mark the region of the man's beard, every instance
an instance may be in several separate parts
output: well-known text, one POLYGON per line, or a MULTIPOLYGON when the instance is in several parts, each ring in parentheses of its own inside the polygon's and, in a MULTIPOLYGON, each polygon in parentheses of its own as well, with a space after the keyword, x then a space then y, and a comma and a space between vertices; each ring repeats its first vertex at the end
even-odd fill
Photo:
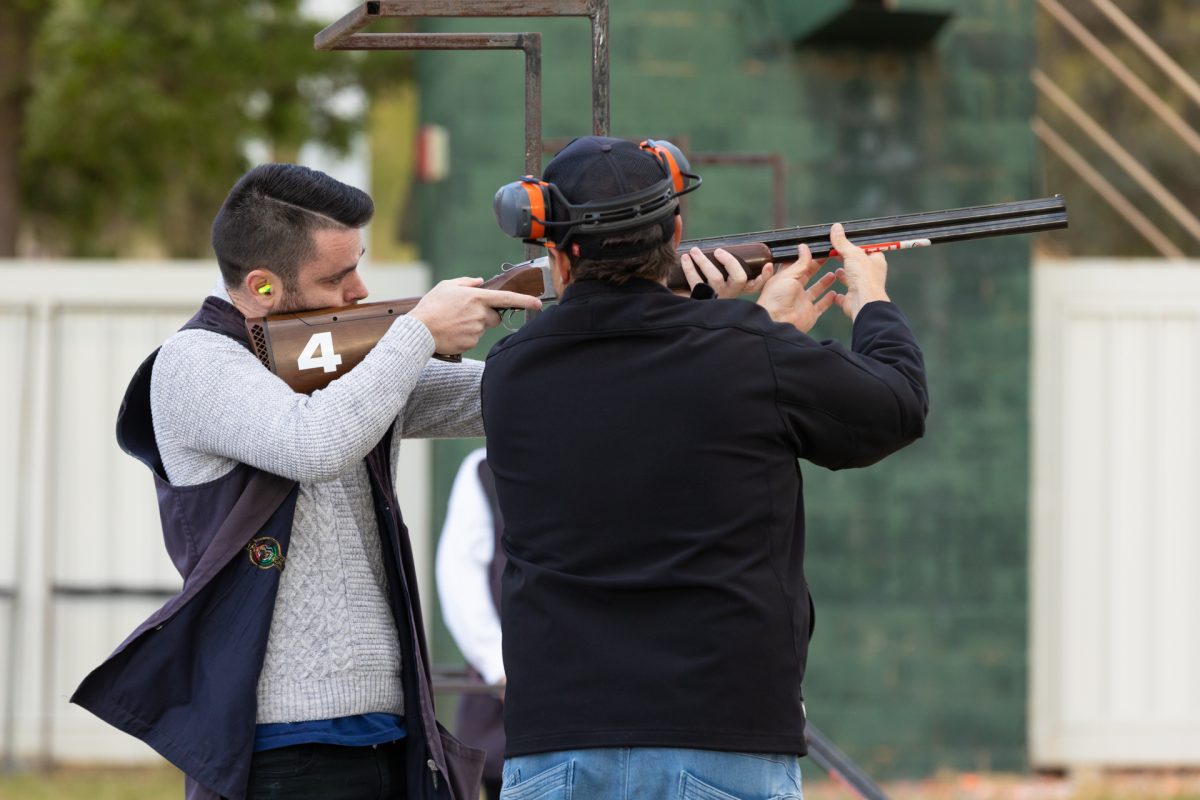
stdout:
POLYGON ((298 313, 310 311, 327 306, 322 306, 306 301, 300 293, 285 288, 283 294, 272 313, 275 314, 294 313, 298 313))
POLYGON ((311 310, 302 303, 297 301, 300 299, 294 294, 290 293, 286 293, 277 303, 276 307, 272 313, 274 314, 293 313, 311 310))
POLYGON ((284 287, 283 291, 271 313, 273 314, 302 313, 321 309, 337 307, 344 307, 346 303, 339 303, 332 306, 327 302, 318 302, 307 299, 300 291, 284 287))

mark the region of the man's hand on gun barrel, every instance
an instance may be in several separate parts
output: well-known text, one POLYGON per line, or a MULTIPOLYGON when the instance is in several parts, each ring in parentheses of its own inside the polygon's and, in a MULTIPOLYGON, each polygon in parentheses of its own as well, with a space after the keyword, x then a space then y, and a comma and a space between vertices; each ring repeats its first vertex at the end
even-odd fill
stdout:
POLYGON ((716 292, 718 298, 734 298, 744 293, 761 292, 757 302, 764 307, 775 321, 791 324, 806 334, 826 310, 836 304, 853 321, 866 303, 878 300, 887 301, 886 286, 887 263, 884 254, 872 246, 859 247, 848 240, 841 223, 832 225, 830 239, 833 248, 830 257, 842 259, 842 266, 809 283, 827 259, 813 259, 806 245, 801 245, 799 259, 776 270, 774 265, 767 264, 758 277, 749 280, 741 264, 722 248, 713 254, 723 269, 719 268, 696 247, 681 256, 681 266, 690 286, 706 281, 716 292), (847 287, 844 294, 830 290, 836 281, 847 287))
POLYGON ((831 241, 842 261, 842 266, 835 271, 836 279, 848 289, 844 294, 835 294, 834 301, 853 322, 862 307, 873 301, 890 302, 886 289, 887 263, 885 257, 881 251, 868 252, 850 242, 845 235, 842 224, 836 223, 831 228, 831 241))

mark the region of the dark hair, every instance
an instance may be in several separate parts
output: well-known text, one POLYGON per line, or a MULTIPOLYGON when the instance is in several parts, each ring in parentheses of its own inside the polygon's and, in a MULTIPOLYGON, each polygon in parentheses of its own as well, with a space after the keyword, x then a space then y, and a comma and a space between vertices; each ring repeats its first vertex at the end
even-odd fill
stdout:
POLYGON ((287 288, 294 287, 299 267, 314 257, 315 245, 312 234, 316 230, 336 228, 361 228, 374 214, 373 202, 365 192, 340 182, 321 172, 293 164, 263 164, 249 171, 235 184, 215 217, 212 228, 212 245, 226 285, 235 288, 252 269, 266 268, 280 276, 287 288))
POLYGON ((571 266, 571 280, 598 279, 620 284, 632 278, 639 278, 656 282, 663 281, 677 262, 677 257, 672 238, 662 242, 663 229, 657 224, 634 231, 604 237, 600 244, 602 248, 612 247, 624 251, 634 247, 642 250, 638 254, 611 258, 590 258, 572 255, 569 247, 567 251, 571 266))

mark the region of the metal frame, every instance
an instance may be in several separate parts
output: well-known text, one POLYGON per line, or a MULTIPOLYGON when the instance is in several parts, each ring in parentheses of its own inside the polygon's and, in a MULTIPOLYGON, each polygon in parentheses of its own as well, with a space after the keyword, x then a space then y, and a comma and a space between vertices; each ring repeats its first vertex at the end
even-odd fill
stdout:
MULTIPOLYGON (((546 150, 541 133, 541 34, 537 32, 460 34, 388 33, 362 33, 363 29, 383 18, 414 17, 535 17, 585 16, 590 19, 592 38, 592 76, 593 134, 607 136, 610 129, 610 81, 608 35, 608 0, 537 0, 530 2, 515 0, 380 0, 363 3, 314 36, 314 47, 319 50, 522 50, 525 55, 525 169, 527 174, 540 176, 542 156, 546 150)), ((766 165, 772 169, 772 193, 773 227, 780 228, 787 224, 786 165, 780 153, 696 153, 690 159, 696 164, 753 166, 766 165)))
POLYGON ((772 198, 773 228, 784 228, 787 224, 787 182, 786 165, 783 155, 777 152, 765 153, 737 153, 701 152, 692 154, 689 159, 692 164, 730 165, 735 166, 753 166, 766 165, 770 167, 772 174, 772 198))
POLYGON ((592 38, 592 84, 593 134, 608 136, 610 125, 608 22, 608 0, 400 0, 372 0, 362 4, 314 36, 314 47, 318 50, 446 50, 519 49, 525 53, 525 164, 528 174, 539 175, 541 170, 541 34, 535 32, 511 34, 483 34, 359 33, 367 26, 384 18, 413 17, 587 17, 590 22, 592 38))
POLYGON ((537 32, 524 33, 442 34, 404 33, 352 34, 327 49, 339 50, 520 50, 524 53, 525 79, 525 167, 528 174, 540 174, 541 104, 541 34, 537 32))

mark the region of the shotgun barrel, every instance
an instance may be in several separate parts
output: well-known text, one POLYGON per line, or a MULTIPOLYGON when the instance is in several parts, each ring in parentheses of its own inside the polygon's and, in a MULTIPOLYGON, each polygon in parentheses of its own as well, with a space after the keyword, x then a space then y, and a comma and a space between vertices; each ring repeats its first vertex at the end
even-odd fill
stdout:
MULTIPOLYGON (((1066 202, 1062 195, 949 210, 898 215, 846 222, 843 229, 850 240, 867 250, 883 251, 1006 235, 1031 233, 1064 228, 1068 225, 1066 202)), ((695 239, 683 242, 679 249, 680 254, 697 246, 719 267, 712 253, 719 248, 726 249, 740 261, 751 278, 757 276, 766 263, 791 261, 798 257, 800 244, 806 244, 814 258, 830 257, 832 246, 829 239, 831 223, 695 239)), ((686 288, 687 283, 680 269, 672 271, 667 283, 674 288, 686 288)))

